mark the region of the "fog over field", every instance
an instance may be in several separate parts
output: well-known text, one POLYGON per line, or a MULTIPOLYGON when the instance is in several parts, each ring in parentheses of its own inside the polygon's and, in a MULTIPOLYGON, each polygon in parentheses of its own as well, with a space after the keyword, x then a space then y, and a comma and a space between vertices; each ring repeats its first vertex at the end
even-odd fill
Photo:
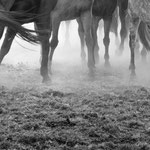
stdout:
MULTIPOLYGON (((66 26, 64 22, 62 22, 59 31, 59 42, 58 46, 55 51, 54 58, 54 62, 59 62, 63 63, 63 61, 65 62, 72 63, 70 62, 79 63, 80 59, 80 42, 78 34, 78 29, 77 31, 78 26, 76 22, 77 21, 72 21, 70 25, 70 30, 69 28, 70 34, 70 38, 66 45, 65 41, 66 37, 65 39, 66 26)), ((9 53, 5 58, 3 62, 6 63, 14 64, 15 65, 18 63, 23 63, 33 66, 39 65, 40 49, 40 45, 33 45, 26 42, 16 37, 12 45, 11 49, 9 53)), ((115 34, 110 33, 111 42, 110 47, 110 59, 118 59, 114 57, 115 55, 115 51, 117 48, 115 44, 114 35, 115 34)), ((104 61, 103 57, 104 53, 103 36, 103 28, 100 32, 98 31, 99 40, 100 52, 99 52, 101 59, 101 61, 104 61)), ((125 53, 122 55, 129 57, 129 50, 127 45, 125 51, 125 53)), ((26 24, 24 26, 30 29, 34 29, 33 26, 33 24, 26 24)))
MULTIPOLYGON (((62 21, 59 31, 59 42, 58 46, 55 51, 53 59, 53 63, 52 67, 53 71, 53 75, 52 79, 56 85, 60 83, 60 81, 64 81, 64 84, 66 84, 67 76, 70 76, 70 78, 76 77, 75 82, 80 82, 80 75, 82 76, 86 76, 88 71, 87 66, 87 65, 83 66, 81 63, 80 51, 80 42, 78 34, 78 26, 75 20, 71 22, 69 30, 70 36, 69 41, 66 42, 65 34, 66 32, 66 24, 62 21), (65 78, 64 80, 63 78, 63 74, 65 78), (76 69, 76 73, 74 72, 76 69)), ((117 76, 118 80, 121 83, 123 80, 123 83, 130 83, 130 73, 128 67, 129 69, 130 57, 130 52, 128 44, 128 39, 125 43, 125 49, 122 56, 117 56, 116 53, 117 47, 115 43, 115 37, 113 33, 110 33, 110 51, 109 49, 111 67, 110 71, 106 70, 104 67, 104 51, 103 38, 104 34, 103 33, 103 28, 101 31, 97 30, 98 37, 98 41, 100 49, 99 53, 100 55, 100 62, 96 67, 98 71, 96 75, 100 78, 100 82, 104 76, 105 78, 105 73, 109 72, 108 75, 117 76)), ((37 69, 39 70, 40 66, 40 45, 37 44, 35 45, 30 44, 18 38, 15 38, 10 51, 3 61, 3 64, 8 64, 16 66, 21 65, 25 65, 34 70, 37 69)), ((149 60, 145 66, 141 62, 140 54, 136 62, 136 67, 138 83, 136 80, 136 83, 143 84, 148 86, 150 85, 149 70, 150 66, 149 65, 149 60)), ((23 25, 28 28, 33 29, 33 24, 25 24, 27 25, 23 25)), ((120 25, 118 30, 119 31, 120 29, 120 25)), ((119 39, 120 41, 120 36, 119 39)))

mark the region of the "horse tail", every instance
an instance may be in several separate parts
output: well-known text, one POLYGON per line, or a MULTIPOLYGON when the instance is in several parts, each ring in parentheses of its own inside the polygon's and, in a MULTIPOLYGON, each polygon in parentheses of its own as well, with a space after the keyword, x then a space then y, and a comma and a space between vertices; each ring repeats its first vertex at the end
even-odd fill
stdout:
POLYGON ((141 21, 139 25, 138 32, 141 43, 143 44, 148 51, 150 51, 150 32, 147 25, 142 21, 141 21))
POLYGON ((1 32, 0 30, 1 34, 0 35, 1 37, 5 26, 9 27, 10 28, 15 32, 16 32, 18 36, 22 38, 24 40, 31 43, 38 43, 39 39, 37 35, 34 35, 30 32, 33 32, 33 30, 30 30, 23 27, 11 17, 12 16, 7 14, 7 13, 8 12, 2 9, 2 11, 0 11, 0 24, 1 32))

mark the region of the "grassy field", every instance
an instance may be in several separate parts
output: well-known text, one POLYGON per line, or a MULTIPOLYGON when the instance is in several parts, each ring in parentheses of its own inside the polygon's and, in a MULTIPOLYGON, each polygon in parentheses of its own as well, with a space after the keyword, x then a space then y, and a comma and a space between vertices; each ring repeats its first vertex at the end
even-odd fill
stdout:
POLYGON ((85 76, 85 72, 71 67, 73 69, 67 72, 65 69, 54 70, 54 76, 51 85, 42 85, 39 73, 39 70, 29 68, 23 65, 16 67, 6 65, 2 65, 0 69, 0 149, 9 150, 150 150, 150 89, 146 86, 135 84, 129 84, 121 80, 122 76, 119 72, 113 71, 108 73, 103 70, 99 72, 101 76, 97 75, 97 78, 93 81, 88 80, 85 76))

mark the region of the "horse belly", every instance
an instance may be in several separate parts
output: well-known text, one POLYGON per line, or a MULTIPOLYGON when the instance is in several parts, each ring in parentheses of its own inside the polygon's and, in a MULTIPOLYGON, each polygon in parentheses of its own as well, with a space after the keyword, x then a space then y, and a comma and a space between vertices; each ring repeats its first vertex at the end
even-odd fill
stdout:
POLYGON ((36 12, 40 6, 40 4, 41 0, 15 0, 14 4, 13 5, 10 10, 13 11, 21 11, 25 12, 23 11, 30 13, 30 11, 32 11, 31 14, 32 12, 33 14, 33 9, 35 13, 36 12))
MULTIPOLYGON (((36 14, 40 6, 40 4, 41 0, 15 0, 15 1, 11 8, 10 7, 10 11, 16 11, 21 13, 22 11, 23 13, 23 15, 16 16, 14 17, 20 21, 18 22, 25 24, 23 23, 28 23, 28 21, 26 20, 30 19, 29 23, 30 21, 31 23, 31 19, 33 21, 30 15, 24 15, 24 12, 34 14, 36 14)), ((34 16, 35 15, 31 16, 34 17, 34 16)))
POLYGON ((74 19, 80 16, 81 14, 82 13, 86 11, 89 11, 91 9, 93 0, 58 0, 58 2, 54 10, 55 14, 56 12, 58 17, 59 16, 61 19, 62 20, 69 20, 74 19))
POLYGON ((79 17, 80 17, 80 16, 83 11, 83 10, 75 8, 71 8, 73 9, 68 9, 64 11, 64 12, 59 15, 60 18, 61 16, 61 20, 70 20, 75 19, 79 17))
POLYGON ((92 12, 93 15, 96 16, 103 18, 107 17, 112 16, 112 15, 114 11, 117 6, 117 0, 95 0, 93 5, 92 12))

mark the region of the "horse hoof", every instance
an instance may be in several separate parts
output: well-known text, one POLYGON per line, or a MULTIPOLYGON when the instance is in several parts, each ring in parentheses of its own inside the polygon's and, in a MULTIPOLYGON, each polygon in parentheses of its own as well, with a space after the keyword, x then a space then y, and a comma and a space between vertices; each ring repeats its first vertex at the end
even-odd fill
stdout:
POLYGON ((51 83, 51 80, 49 76, 48 77, 44 77, 42 81, 42 83, 47 84, 51 83))
POLYGON ((132 71, 131 75, 133 73, 134 75, 135 69, 135 65, 130 64, 129 69, 130 70, 132 71))

